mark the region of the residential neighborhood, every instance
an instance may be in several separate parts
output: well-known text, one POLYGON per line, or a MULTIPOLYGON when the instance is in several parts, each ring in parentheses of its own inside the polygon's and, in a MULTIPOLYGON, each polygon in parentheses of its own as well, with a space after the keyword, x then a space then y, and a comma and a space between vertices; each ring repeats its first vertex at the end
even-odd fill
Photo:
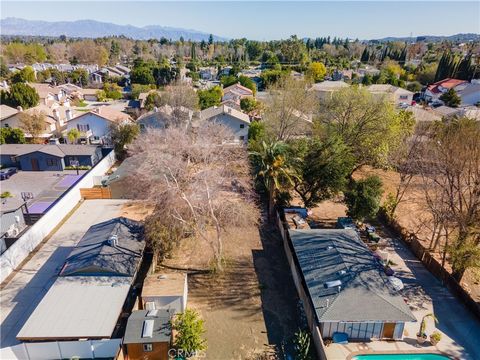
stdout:
POLYGON ((432 19, 414 19, 411 13, 425 14, 426 3, 398 10, 388 3, 362 3, 369 15, 353 4, 271 2, 271 11, 261 12, 267 3, 236 4, 197 2, 104 3, 71 4, 71 17, 60 5, 46 16, 47 2, 40 1, 23 10, 13 3, 5 4, 0 22, 0 359, 17 360, 96 359, 143 360, 195 359, 296 360, 415 360, 480 359, 480 235, 480 35, 473 15, 479 4, 445 4, 432 10, 432 19), (379 15, 398 14, 389 27, 372 29, 379 15), (456 31, 438 21, 439 14, 453 19, 457 12, 456 31), (227 12, 242 21, 230 27, 227 12), (430 25, 430 34, 424 35, 425 22, 430 25))

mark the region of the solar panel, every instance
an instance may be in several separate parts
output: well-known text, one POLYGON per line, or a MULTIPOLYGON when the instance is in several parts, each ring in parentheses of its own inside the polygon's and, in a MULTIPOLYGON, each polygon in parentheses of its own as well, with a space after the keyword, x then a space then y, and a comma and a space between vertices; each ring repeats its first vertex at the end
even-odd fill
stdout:
POLYGON ((142 339, 143 338, 152 338, 153 334, 154 320, 145 320, 143 323, 142 339))

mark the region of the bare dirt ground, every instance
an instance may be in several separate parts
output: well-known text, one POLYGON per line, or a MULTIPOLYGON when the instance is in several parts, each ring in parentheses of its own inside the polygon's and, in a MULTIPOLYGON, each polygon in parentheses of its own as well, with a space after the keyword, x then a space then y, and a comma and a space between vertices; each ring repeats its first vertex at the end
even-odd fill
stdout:
POLYGON ((298 327, 297 318, 297 297, 279 236, 275 229, 265 226, 253 225, 251 227, 237 230, 226 236, 224 240, 226 265, 223 274, 213 274, 209 271, 213 252, 211 247, 205 240, 194 238, 184 240, 175 251, 173 257, 164 262, 164 269, 160 266, 158 270, 165 271, 165 267, 172 269, 185 269, 188 274, 189 295, 188 306, 197 309, 205 321, 206 332, 205 337, 209 346, 206 352, 207 359, 253 359, 255 354, 271 353, 281 348, 283 343, 287 343, 298 327))
MULTIPOLYGON (((403 199, 396 210, 396 214, 399 224, 410 233, 414 233, 427 249, 429 246, 432 233, 431 217, 427 211, 420 179, 414 179, 407 190, 403 199)), ((392 171, 386 171, 364 167, 355 173, 355 177, 361 178, 370 175, 377 175, 382 179, 384 191, 384 199, 389 192, 395 194, 396 188, 399 181, 399 175, 392 171)), ((462 285, 478 303, 480 300, 480 283, 470 271, 467 271, 462 280, 462 285)), ((439 261, 442 255, 439 251, 433 254, 439 261)), ((448 264, 446 270, 450 270, 448 264)))
POLYGON ((121 212, 120 216, 126 217, 135 220, 140 221, 145 220, 146 217, 152 213, 154 209, 153 206, 141 201, 131 201, 124 205, 121 212))

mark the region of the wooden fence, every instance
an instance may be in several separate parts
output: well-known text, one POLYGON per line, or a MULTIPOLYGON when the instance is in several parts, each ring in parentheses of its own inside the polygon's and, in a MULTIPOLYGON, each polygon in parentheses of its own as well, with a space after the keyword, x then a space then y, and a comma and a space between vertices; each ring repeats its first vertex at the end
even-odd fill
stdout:
POLYGON ((93 188, 81 188, 80 191, 81 197, 87 200, 96 199, 111 199, 111 192, 109 187, 95 187, 93 188))

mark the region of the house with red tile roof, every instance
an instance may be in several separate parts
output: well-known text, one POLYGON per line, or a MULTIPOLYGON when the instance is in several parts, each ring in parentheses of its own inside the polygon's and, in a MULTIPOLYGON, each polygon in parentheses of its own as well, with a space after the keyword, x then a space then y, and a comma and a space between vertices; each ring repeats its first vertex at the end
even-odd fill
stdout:
POLYGON ((468 83, 469 81, 450 78, 445 79, 429 85, 425 91, 425 99, 430 100, 439 99, 440 96, 448 91, 448 90, 453 89, 457 91, 457 87, 464 84, 468 83))

